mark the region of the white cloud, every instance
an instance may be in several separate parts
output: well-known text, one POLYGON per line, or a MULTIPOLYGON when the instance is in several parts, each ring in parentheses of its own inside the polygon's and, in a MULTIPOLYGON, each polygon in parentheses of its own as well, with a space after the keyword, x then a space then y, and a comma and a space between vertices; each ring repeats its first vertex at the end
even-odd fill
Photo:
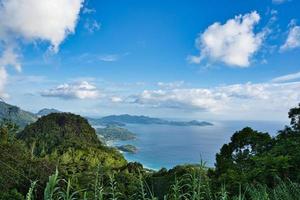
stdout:
POLYGON ((298 26, 292 21, 290 25, 290 29, 288 35, 288 36, 285 42, 280 48, 281 51, 290 50, 290 49, 299 48, 300 46, 300 26, 298 26))
POLYGON ((19 37, 30 41, 41 40, 50 41, 52 50, 57 51, 61 42, 65 39, 67 35, 74 32, 79 13, 82 6, 83 0, 8 0, 2 0, 0 10, 0 19, 1 35, 4 40, 12 36, 19 37))
MULTIPOLYGON (((21 71, 21 64, 19 60, 20 55, 16 52, 21 48, 21 44, 32 42, 36 42, 45 41, 49 43, 49 49, 56 53, 59 49, 60 45, 68 35, 75 32, 75 28, 79 15, 84 0, 0 0, 0 56, 1 54, 0 63, 1 71, 4 72, 8 66, 12 66, 16 68, 17 71, 21 71)), ((3 88, 4 80, 1 80, 3 88)))
POLYGON ((111 96, 111 102, 115 103, 119 103, 123 102, 123 99, 122 98, 117 96, 113 96, 112 98, 111 96))
POLYGON ((95 20, 93 19, 87 19, 84 24, 84 28, 90 33, 92 34, 93 33, 99 30, 100 30, 101 26, 101 24, 95 20))
POLYGON ((255 11, 244 15, 239 15, 234 18, 229 20, 224 24, 217 22, 208 27, 203 33, 199 35, 195 42, 196 46, 200 51, 200 56, 188 56, 188 61, 194 63, 199 63, 206 59, 213 62, 217 61, 225 63, 227 65, 239 67, 246 67, 250 65, 250 60, 253 55, 260 49, 264 36, 264 32, 256 33, 254 31, 255 26, 257 25, 260 20, 259 14, 255 11))
POLYGON ((120 56, 116 54, 108 54, 106 55, 101 55, 97 58, 99 58, 99 60, 106 62, 114 62, 118 60, 119 60, 120 56))
POLYGON ((97 98, 101 95, 100 94, 97 88, 92 84, 88 82, 84 81, 81 82, 80 82, 69 84, 62 84, 54 88, 41 92, 41 95, 45 97, 55 97, 65 99, 93 99, 97 98))
POLYGON ((263 119, 267 114, 269 118, 275 119, 276 115, 285 116, 288 109, 297 104, 300 100, 300 93, 295 92, 300 90, 300 82, 292 82, 288 83, 259 83, 255 84, 251 83, 221 86, 210 88, 192 88, 180 89, 158 90, 144 90, 141 94, 132 96, 131 104, 132 103, 148 107, 156 107, 161 109, 166 108, 170 108, 180 110, 186 110, 190 113, 197 112, 206 112, 215 115, 221 115, 227 118, 237 118, 242 117, 242 119, 249 118, 256 119, 259 115, 263 119))
POLYGON ((84 7, 82 12, 84 13, 82 14, 91 14, 96 13, 96 10, 92 8, 90 8, 84 7))
POLYGON ((19 62, 18 63, 18 58, 17 54, 14 53, 11 47, 10 47, 6 49, 5 48, 0 58, 0 97, 4 98, 9 96, 5 93, 5 86, 7 83, 8 76, 6 71, 5 67, 10 66, 14 66, 18 72, 19 71, 21 70, 21 66, 19 62))
POLYGON ((0 66, 3 67, 7 66, 11 66, 15 67, 16 70, 20 72, 21 70, 21 65, 18 58, 19 57, 14 51, 12 47, 7 47, 2 53, 0 60, 0 66))
POLYGON ((6 82, 7 82, 7 74, 5 69, 3 68, 5 67, 0 67, 0 98, 4 98, 8 96, 7 95, 4 90, 6 82))
POLYGON ((199 89, 196 88, 192 89, 182 89, 160 90, 144 90, 141 94, 134 97, 133 103, 154 107, 160 107, 180 109, 185 109, 189 110, 194 109, 201 110, 218 111, 222 106, 217 104, 218 99, 222 99, 221 94, 215 93, 208 89, 199 88, 199 89))
POLYGON ((273 79, 272 78, 272 82, 283 82, 292 81, 298 79, 300 79, 300 72, 296 72, 298 73, 294 73, 278 77, 277 77, 273 79))
POLYGON ((113 53, 101 54, 87 53, 83 53, 80 55, 73 57, 72 59, 77 62, 92 63, 98 63, 99 61, 106 62, 115 62, 120 60, 129 55, 130 55, 130 52, 127 52, 123 53, 113 53))

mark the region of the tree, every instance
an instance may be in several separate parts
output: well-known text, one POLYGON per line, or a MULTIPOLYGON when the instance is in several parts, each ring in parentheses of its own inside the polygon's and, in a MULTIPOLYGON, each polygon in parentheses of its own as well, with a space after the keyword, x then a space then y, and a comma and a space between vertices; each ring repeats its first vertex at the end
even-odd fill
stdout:
POLYGON ((300 131, 300 103, 297 105, 299 106, 291 109, 290 110, 288 114, 288 115, 291 120, 290 124, 293 130, 294 131, 299 133, 300 131))
POLYGON ((235 133, 231 138, 231 142, 227 144, 224 144, 220 151, 216 156, 215 172, 211 175, 216 179, 217 188, 218 187, 225 183, 231 191, 236 192, 239 188, 239 184, 248 183, 249 181, 253 181, 256 177, 251 177, 253 168, 255 166, 255 162, 254 158, 258 156, 263 154, 271 148, 272 140, 269 134, 260 132, 254 130, 249 127, 247 127, 235 133))
POLYGON ((290 119, 290 126, 286 126, 283 130, 279 131, 278 135, 276 137, 271 153, 273 157, 284 156, 289 158, 288 163, 288 167, 285 171, 283 176, 290 179, 294 181, 300 181, 300 103, 298 106, 289 110, 288 116, 290 119))
POLYGON ((6 119, 3 119, 0 123, 0 142, 3 143, 9 142, 13 141, 16 137, 16 135, 19 129, 19 127, 14 123, 10 120, 6 119))
POLYGON ((299 106, 291 109, 288 114, 291 121, 290 126, 286 126, 283 130, 279 131, 277 136, 275 138, 271 138, 269 134, 255 131, 248 127, 235 133, 231 138, 231 142, 224 145, 216 156, 215 171, 210 171, 210 175, 215 181, 215 186, 219 187, 225 183, 229 190, 234 193, 238 191, 239 184, 246 185, 244 184, 258 183, 267 184, 268 186, 275 187, 278 182, 278 179, 289 179, 298 182, 300 181, 300 103, 299 106))

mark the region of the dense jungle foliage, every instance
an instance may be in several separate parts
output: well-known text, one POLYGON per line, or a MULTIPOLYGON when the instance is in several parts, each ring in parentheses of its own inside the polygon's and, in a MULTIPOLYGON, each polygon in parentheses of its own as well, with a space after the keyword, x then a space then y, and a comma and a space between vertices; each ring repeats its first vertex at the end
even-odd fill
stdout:
POLYGON ((216 157, 215 168, 208 168, 203 161, 196 164, 177 166, 170 170, 164 169, 157 171, 148 170, 138 163, 128 163, 116 149, 107 147, 98 140, 95 131, 83 117, 68 113, 55 113, 42 117, 38 121, 27 126, 23 131, 19 132, 19 128, 8 120, 3 120, 0 126, 0 200, 24 199, 28 200, 39 199, 49 200, 56 199, 88 199, 92 200, 109 199, 115 200, 120 199, 161 199, 180 200, 189 199, 193 200, 208 199, 244 199, 257 200, 278 199, 282 200, 295 199, 300 199, 300 138, 300 106, 289 110, 290 125, 279 131, 275 138, 266 133, 260 132, 247 127, 233 134, 229 143, 223 145, 216 157))

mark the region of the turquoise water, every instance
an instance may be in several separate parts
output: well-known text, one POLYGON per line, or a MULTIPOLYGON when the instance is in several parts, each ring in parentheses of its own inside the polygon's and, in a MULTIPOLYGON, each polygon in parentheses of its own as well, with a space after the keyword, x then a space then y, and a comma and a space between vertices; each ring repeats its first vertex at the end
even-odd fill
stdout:
POLYGON ((115 145, 126 144, 131 144, 136 146, 139 149, 137 154, 123 153, 127 160, 140 162, 146 167, 154 169, 159 169, 162 167, 171 168, 178 164, 193 163, 199 163, 200 159, 206 161, 208 166, 214 166, 215 158, 215 154, 217 153, 224 143, 228 143, 233 133, 247 126, 249 126, 260 131, 268 132, 272 135, 275 135, 277 131, 283 128, 286 123, 282 122, 267 122, 263 121, 255 122, 231 121, 225 122, 214 122, 214 126, 199 127, 195 126, 184 127, 180 126, 158 125, 144 125, 130 124, 126 127, 131 131, 137 134, 137 139, 133 141, 119 142, 115 145))

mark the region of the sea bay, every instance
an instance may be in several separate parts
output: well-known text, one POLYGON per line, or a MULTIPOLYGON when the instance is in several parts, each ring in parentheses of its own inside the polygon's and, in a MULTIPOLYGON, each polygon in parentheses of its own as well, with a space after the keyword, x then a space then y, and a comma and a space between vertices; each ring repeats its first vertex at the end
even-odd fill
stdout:
POLYGON ((256 130, 269 133, 273 136, 276 135, 277 131, 283 129, 286 122, 266 121, 220 121, 214 122, 214 126, 182 126, 134 124, 127 124, 126 128, 137 134, 137 139, 130 141, 115 142, 114 145, 132 144, 138 148, 138 152, 134 154, 130 153, 124 153, 125 158, 130 161, 134 161, 142 163, 146 167, 157 170, 163 167, 167 168, 171 168, 176 165, 190 163, 199 163, 201 159, 206 162, 208 167, 214 167, 215 156, 219 151, 223 144, 228 143, 233 133, 247 126, 251 127, 256 130))

